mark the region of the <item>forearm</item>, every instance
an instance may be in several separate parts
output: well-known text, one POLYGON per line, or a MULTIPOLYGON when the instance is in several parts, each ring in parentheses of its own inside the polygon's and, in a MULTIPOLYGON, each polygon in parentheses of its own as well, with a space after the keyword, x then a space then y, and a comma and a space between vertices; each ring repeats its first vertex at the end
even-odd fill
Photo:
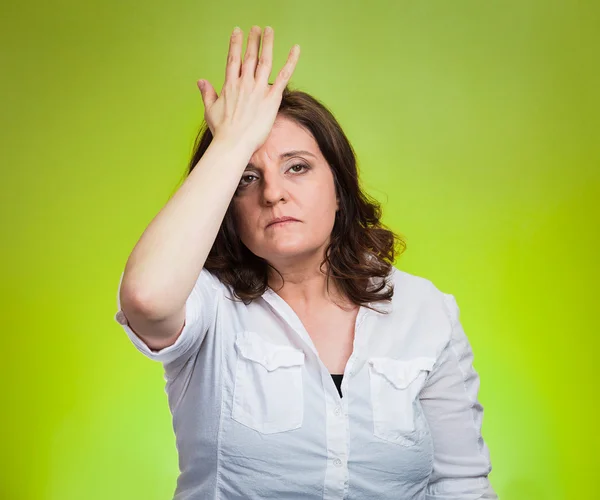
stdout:
POLYGON ((121 290, 121 302, 142 309, 155 318, 166 317, 182 307, 196 282, 208 255, 241 176, 253 152, 243 141, 232 141, 215 139, 182 185, 150 223, 131 252, 125 268, 121 290))

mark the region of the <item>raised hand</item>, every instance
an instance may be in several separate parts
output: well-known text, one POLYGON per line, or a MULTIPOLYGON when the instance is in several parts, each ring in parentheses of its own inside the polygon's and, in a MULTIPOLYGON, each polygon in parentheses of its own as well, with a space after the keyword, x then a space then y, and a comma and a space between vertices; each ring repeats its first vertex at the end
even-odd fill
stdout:
POLYGON ((243 33, 239 28, 235 28, 231 36, 226 66, 226 78, 221 92, 218 96, 211 84, 205 80, 198 81, 205 109, 204 117, 215 139, 223 139, 229 141, 244 141, 253 151, 257 149, 266 141, 277 115, 283 92, 295 69, 300 53, 300 45, 294 45, 290 51, 287 61, 278 74, 275 81, 271 86, 268 82, 272 69, 272 58, 274 33, 271 27, 265 28, 261 47, 261 27, 253 26, 249 33, 245 57, 241 59, 242 51, 243 33))

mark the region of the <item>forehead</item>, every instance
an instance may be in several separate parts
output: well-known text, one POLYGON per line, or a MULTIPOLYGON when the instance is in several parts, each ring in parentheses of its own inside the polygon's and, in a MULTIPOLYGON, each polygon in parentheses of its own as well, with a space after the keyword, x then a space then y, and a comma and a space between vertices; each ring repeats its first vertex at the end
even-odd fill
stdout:
POLYGON ((276 119, 269 135, 265 142, 253 155, 250 160, 251 163, 258 163, 267 157, 273 160, 278 159, 280 155, 292 150, 305 150, 310 152, 319 157, 321 156, 318 146, 312 134, 292 120, 286 117, 279 115, 276 119))

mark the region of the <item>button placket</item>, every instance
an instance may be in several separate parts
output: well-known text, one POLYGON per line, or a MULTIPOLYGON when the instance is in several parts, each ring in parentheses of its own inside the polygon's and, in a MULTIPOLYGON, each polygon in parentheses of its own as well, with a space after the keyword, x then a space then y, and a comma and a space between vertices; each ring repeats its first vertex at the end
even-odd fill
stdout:
MULTIPOLYGON (((348 427, 345 417, 344 402, 344 398, 340 399, 336 389, 335 394, 325 391, 326 405, 326 429, 328 460, 328 465, 325 474, 325 488, 323 498, 325 500, 339 500, 343 497, 345 489, 348 483, 348 472, 345 466, 348 451, 347 447, 348 427)), ((322 370, 322 377, 325 377, 333 384, 331 376, 327 370, 322 370)), ((328 380, 323 380, 324 385, 328 380)))

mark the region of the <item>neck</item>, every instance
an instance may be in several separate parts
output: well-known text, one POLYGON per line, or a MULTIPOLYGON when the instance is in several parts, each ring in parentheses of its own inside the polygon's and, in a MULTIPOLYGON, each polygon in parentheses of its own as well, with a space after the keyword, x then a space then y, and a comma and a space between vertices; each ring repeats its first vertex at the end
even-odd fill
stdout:
POLYGON ((280 275, 271 269, 269 271, 269 286, 281 297, 291 305, 303 310, 315 309, 324 305, 335 304, 342 306, 353 306, 344 299, 333 278, 329 279, 329 290, 327 290, 327 275, 319 269, 320 262, 316 264, 296 263, 292 266, 276 268, 283 277, 283 282, 280 275))

